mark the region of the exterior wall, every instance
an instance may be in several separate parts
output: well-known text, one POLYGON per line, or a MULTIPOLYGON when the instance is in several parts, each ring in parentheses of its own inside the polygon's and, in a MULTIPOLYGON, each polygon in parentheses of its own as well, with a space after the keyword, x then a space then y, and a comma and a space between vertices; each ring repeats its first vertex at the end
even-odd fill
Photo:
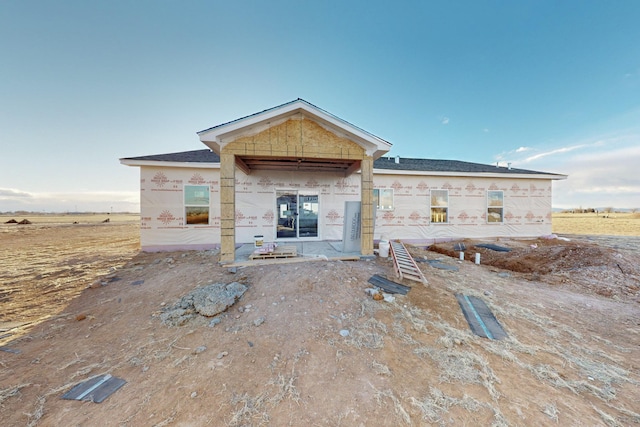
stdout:
POLYGON ((271 171, 255 172, 248 176, 236 170, 236 242, 241 243, 253 243, 255 235, 263 235, 266 241, 275 241, 277 214, 276 207, 276 190, 296 190, 301 194, 317 194, 319 198, 319 237, 315 240, 331 240, 338 241, 342 240, 344 216, 344 206, 346 201, 360 201, 360 175, 355 174, 347 178, 328 173, 315 173, 275 172, 271 171))
POLYGON ((548 179, 476 178, 374 174, 374 188, 394 188, 394 209, 385 211, 377 210, 374 238, 399 239, 412 243, 429 243, 457 238, 524 237, 536 237, 551 234, 552 226, 551 217, 552 181, 548 179), (432 223, 430 216, 430 190, 440 190, 446 188, 449 192, 449 223, 432 223), (487 194, 488 190, 502 190, 504 195, 504 223, 487 223, 487 194))
MULTIPOLYGON (((438 241, 461 238, 520 237, 535 237, 551 234, 551 205, 552 181, 547 179, 483 178, 466 178, 377 174, 373 180, 373 188, 394 188, 393 210, 377 210, 374 239, 401 239, 409 243, 426 244, 438 241), (432 189, 449 189, 449 223, 432 223, 430 219, 430 193, 432 189), (504 223, 487 223, 487 190, 502 190, 504 194, 504 223)), ((143 251, 202 249, 219 247, 221 242, 220 183, 220 169, 150 167, 144 165, 141 169, 141 245, 143 251), (209 225, 187 225, 185 219, 184 185, 209 185, 209 225)), ((359 173, 346 177, 325 173, 301 173, 282 171, 255 171, 250 176, 235 170, 235 240, 237 244, 253 242, 255 235, 263 235, 266 241, 274 241, 277 221, 276 190, 296 189, 301 193, 319 194, 319 240, 342 240, 345 201, 361 201, 362 182, 359 173)))
POLYGON ((220 236, 219 169, 149 167, 143 166, 141 170, 140 190, 141 214, 141 247, 143 251, 202 249, 210 249, 219 246, 220 236), (209 185, 209 225, 187 225, 185 217, 184 185, 209 185))
MULTIPOLYGON (((220 198, 220 170, 214 169, 141 167, 141 245, 143 251, 207 249, 221 246, 220 198), (185 225, 184 185, 210 185, 210 225, 185 225)), ((355 174, 347 178, 327 173, 257 172, 248 175, 236 170, 235 191, 235 240, 237 244, 252 243, 255 235, 263 235, 266 241, 274 241, 276 232, 276 190, 297 190, 302 194, 319 194, 319 240, 342 240, 344 207, 345 201, 360 201, 360 175, 355 174)))

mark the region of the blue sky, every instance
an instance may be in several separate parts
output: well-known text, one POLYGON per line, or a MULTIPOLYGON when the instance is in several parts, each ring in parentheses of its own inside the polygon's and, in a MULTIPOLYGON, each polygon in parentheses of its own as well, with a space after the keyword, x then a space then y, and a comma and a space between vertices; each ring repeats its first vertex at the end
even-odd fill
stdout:
POLYGON ((240 1, 67 1, 3 0, 0 9, 0 211, 114 211, 138 209, 138 169, 120 165, 118 158, 204 148, 196 132, 300 97, 394 144, 390 156, 453 159, 490 164, 511 162, 512 166, 570 175, 567 180, 554 182, 553 207, 640 207, 640 1, 482 1, 240 1))

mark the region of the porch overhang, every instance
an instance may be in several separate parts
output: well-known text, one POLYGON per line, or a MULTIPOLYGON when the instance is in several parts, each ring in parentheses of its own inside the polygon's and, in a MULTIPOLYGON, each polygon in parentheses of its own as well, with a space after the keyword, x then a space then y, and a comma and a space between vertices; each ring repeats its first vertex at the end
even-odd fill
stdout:
POLYGON ((361 256, 373 256, 373 161, 389 151, 391 144, 303 100, 298 100, 198 132, 201 141, 220 156, 220 185, 221 263, 234 262, 235 256, 236 169, 249 176, 254 171, 291 171, 309 174, 320 173, 330 173, 340 176, 348 176, 360 170, 360 192, 361 214, 360 218, 361 256))
POLYGON ((346 177, 359 170, 361 165, 361 160, 343 159, 327 159, 296 157, 278 157, 246 156, 236 155, 235 159, 235 163, 238 168, 249 176, 253 171, 285 171, 323 173, 325 172, 338 174, 346 177))

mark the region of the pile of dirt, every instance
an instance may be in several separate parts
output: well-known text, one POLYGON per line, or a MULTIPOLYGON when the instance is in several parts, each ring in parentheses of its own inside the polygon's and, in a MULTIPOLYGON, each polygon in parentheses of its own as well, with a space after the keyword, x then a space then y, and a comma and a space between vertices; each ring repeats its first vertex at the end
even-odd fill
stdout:
POLYGON ((515 273, 520 273, 519 277, 529 280, 542 281, 549 284, 579 286, 586 291, 609 297, 629 296, 640 302, 640 268, 633 254, 633 247, 626 250, 619 247, 612 247, 582 240, 551 238, 541 238, 528 240, 504 240, 497 242, 498 246, 509 250, 501 251, 479 246, 480 241, 468 240, 461 242, 436 244, 431 246, 429 250, 455 258, 459 258, 459 252, 454 249, 455 243, 464 243, 467 249, 464 256, 466 260, 474 262, 476 253, 480 254, 481 264, 490 266, 515 273))
POLYGON ((14 219, 11 219, 3 223, 5 224, 9 224, 28 225, 33 223, 27 219, 24 219, 18 222, 18 221, 14 219))

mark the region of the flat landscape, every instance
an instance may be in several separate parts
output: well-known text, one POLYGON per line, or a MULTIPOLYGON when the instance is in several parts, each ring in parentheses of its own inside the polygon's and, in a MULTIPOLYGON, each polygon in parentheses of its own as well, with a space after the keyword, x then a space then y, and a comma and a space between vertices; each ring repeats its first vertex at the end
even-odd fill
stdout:
POLYGON ((554 233, 563 238, 490 241, 511 251, 501 252, 476 247, 477 241, 463 241, 468 249, 462 262, 452 243, 409 249, 429 282, 400 281, 412 290, 390 302, 375 300, 365 292, 370 277, 377 273, 395 281, 391 260, 378 258, 371 261, 310 261, 302 263, 278 263, 240 268, 234 273, 219 265, 216 251, 139 253, 138 216, 114 214, 0 217, 0 418, 6 426, 205 426, 287 426, 516 425, 623 426, 640 424, 640 259, 640 215, 611 213, 608 217, 594 214, 554 214, 554 233), (179 326, 169 326, 161 320, 162 313, 195 288, 214 283, 242 282, 249 289, 234 305, 214 318, 198 316, 179 326), (493 341, 473 334, 457 302, 456 293, 479 298, 486 303, 509 336, 493 341), (106 373, 127 381, 101 404, 59 398, 81 381, 106 373), (9 220, 29 220, 31 224, 4 224, 9 220), (472 262, 475 252, 482 254, 480 266, 472 262))

